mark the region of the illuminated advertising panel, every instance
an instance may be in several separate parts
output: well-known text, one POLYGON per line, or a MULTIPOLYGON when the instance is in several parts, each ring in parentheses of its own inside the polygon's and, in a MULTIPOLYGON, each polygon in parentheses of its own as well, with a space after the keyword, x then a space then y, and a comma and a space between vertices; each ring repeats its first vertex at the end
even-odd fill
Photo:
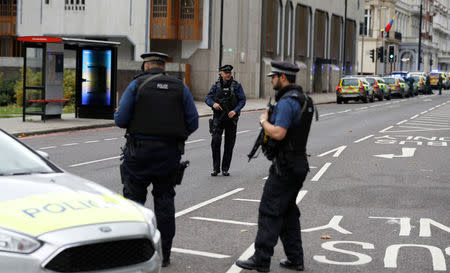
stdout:
POLYGON ((111 106, 111 70, 112 50, 104 50, 82 49, 82 70, 81 93, 81 105, 102 106, 111 106))

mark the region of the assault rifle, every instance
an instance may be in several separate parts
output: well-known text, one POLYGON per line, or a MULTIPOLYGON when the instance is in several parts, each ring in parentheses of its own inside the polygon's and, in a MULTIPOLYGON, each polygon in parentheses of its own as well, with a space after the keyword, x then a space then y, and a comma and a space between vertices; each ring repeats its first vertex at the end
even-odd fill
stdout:
MULTIPOLYGON (((247 155, 248 157, 248 162, 252 161, 251 160, 251 159, 256 158, 259 154, 255 156, 256 153, 262 144, 264 143, 266 135, 265 134, 264 128, 261 128, 261 130, 252 148, 251 152, 247 155)), ((269 117, 269 119, 272 113, 273 113, 274 105, 271 104, 271 97, 270 97, 268 105, 267 105, 269 117)))

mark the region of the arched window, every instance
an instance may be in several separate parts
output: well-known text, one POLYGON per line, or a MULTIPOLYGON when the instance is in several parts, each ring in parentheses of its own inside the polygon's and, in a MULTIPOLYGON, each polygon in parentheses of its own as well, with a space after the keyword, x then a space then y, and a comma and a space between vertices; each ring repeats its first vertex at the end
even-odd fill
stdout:
POLYGON ((285 10, 284 31, 284 53, 285 59, 290 59, 292 56, 292 49, 293 31, 294 27, 293 20, 293 9, 292 2, 290 2, 286 5, 285 10))
POLYGON ((297 59, 303 60, 309 55, 307 54, 308 48, 308 33, 310 16, 310 12, 309 8, 301 5, 297 5, 296 9, 295 32, 295 55, 297 59))

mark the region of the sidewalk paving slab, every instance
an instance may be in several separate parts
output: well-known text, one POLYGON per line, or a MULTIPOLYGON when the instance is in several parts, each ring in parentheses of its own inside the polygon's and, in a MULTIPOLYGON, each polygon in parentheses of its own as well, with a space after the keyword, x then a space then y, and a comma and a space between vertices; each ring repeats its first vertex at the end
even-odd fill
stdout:
MULTIPOLYGON (((44 122, 41 120, 40 116, 27 116, 25 122, 22 121, 22 117, 6 118, 0 118, 0 128, 13 135, 21 137, 26 136, 59 132, 87 129, 115 126, 114 120, 102 119, 97 119, 75 118, 75 114, 63 114, 61 119, 49 119, 44 122)), ((243 111, 248 111, 261 110, 266 108, 269 99, 248 99, 244 108, 243 111)), ((316 104, 330 103, 336 101, 335 94, 329 93, 324 94, 314 94, 310 95, 316 104)), ((212 111, 210 107, 205 104, 204 101, 194 101, 198 112, 201 117, 212 115, 212 111)))

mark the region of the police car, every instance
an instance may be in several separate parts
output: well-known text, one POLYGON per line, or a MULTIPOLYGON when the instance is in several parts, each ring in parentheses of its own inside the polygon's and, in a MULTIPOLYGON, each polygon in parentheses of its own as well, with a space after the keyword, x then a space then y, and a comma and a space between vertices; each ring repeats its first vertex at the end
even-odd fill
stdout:
POLYGON ((147 273, 160 272, 162 259, 160 234, 156 227, 156 218, 152 211, 92 182, 65 172, 50 162, 46 153, 35 151, 0 129, 0 182, 1 186, 0 199, 0 272, 108 272, 117 273, 134 272, 147 273))

